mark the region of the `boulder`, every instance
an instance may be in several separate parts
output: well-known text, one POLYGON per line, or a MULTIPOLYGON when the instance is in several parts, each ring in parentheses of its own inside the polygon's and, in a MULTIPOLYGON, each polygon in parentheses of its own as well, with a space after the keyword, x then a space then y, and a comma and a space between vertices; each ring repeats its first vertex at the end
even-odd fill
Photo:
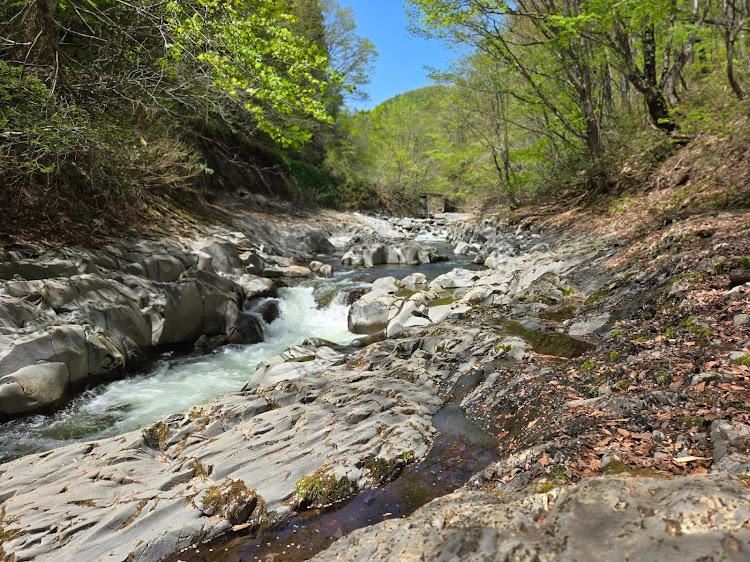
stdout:
POLYGON ((258 316, 253 315, 240 312, 236 321, 230 330, 227 336, 227 342, 234 344, 251 344, 263 341, 264 331, 258 316))
POLYGON ((427 286, 427 277, 422 273, 416 272, 404 277, 401 281, 404 287, 410 290, 417 290, 421 286, 427 286))
POLYGON ((197 250, 211 256, 212 260, 212 264, 216 271, 226 274, 237 274, 241 275, 244 271, 244 266, 240 257, 236 244, 220 238, 212 238, 197 244, 197 250))
POLYGON ((46 260, 22 260, 16 261, 0 262, 0 279, 10 280, 19 277, 28 281, 61 277, 70 277, 79 274, 79 270, 73 262, 68 260, 54 259, 46 260))
POLYGON ((65 396, 69 388, 70 373, 66 364, 59 362, 50 362, 26 366, 9 375, 0 376, 0 415, 20 415, 35 412, 43 411, 57 405, 65 396))
POLYGON ((403 330, 406 324, 419 309, 418 305, 413 301, 406 301, 400 308, 397 313, 388 323, 386 331, 387 337, 394 337, 400 334, 403 330))
POLYGON ((348 315, 348 328, 352 333, 359 334, 373 334, 387 328, 389 320, 389 313, 393 304, 400 300, 395 297, 386 295, 380 295, 373 297, 368 293, 351 305, 348 315))
POLYGON ((342 258, 342 265, 371 267, 383 264, 403 264, 414 265, 431 263, 440 259, 436 249, 431 246, 416 242, 401 242, 385 244, 380 243, 352 246, 342 258))
POLYGON ((278 300, 272 299, 268 299, 260 302, 251 308, 252 313, 260 315, 266 324, 270 324, 281 315, 281 311, 278 300))
POLYGON ((750 511, 750 496, 740 477, 705 475, 686 478, 602 477, 584 479, 577 485, 563 488, 548 485, 544 491, 533 485, 519 492, 482 491, 463 488, 430 502, 406 518, 396 518, 358 530, 340 539, 312 559, 318 562, 341 560, 593 560, 654 560, 680 562, 687 560, 746 560, 749 554, 750 530, 739 522, 746 520, 750 511))
POLYGON ((325 264, 320 267, 320 268, 318 272, 319 275, 324 278, 328 278, 329 279, 334 277, 334 272, 333 267, 329 264, 325 264))
POLYGON ((237 280, 242 289, 246 300, 263 297, 276 297, 278 292, 276 285, 272 280, 254 275, 250 274, 244 274, 237 280))
POLYGON ((434 289, 439 290, 443 290, 457 288, 468 288, 473 286, 480 278, 478 272, 469 270, 456 268, 449 272, 439 276, 432 281, 429 286, 434 289))
POLYGON ((305 278, 312 277, 312 271, 306 267, 295 265, 284 266, 274 265, 267 265, 263 271, 264 276, 271 278, 283 277, 288 278, 305 278))

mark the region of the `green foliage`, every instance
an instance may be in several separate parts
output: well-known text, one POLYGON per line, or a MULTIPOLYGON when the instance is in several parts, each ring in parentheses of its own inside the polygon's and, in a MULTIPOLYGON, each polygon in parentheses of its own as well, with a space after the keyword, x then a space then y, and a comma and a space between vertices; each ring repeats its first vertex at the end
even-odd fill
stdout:
POLYGON ((102 150, 109 148, 113 131, 111 127, 97 123, 91 115, 77 106, 60 103, 50 103, 52 93, 44 83, 18 66, 12 66, 0 60, 0 130, 4 131, 0 137, 0 172, 9 184, 23 182, 25 177, 53 174, 66 161, 81 151, 102 150))
MULTIPOLYGON (((20 188, 41 181, 30 176, 48 174, 47 187, 71 181, 71 173, 88 182, 96 173, 86 160, 98 160, 108 167, 135 160, 147 144, 138 138, 155 136, 133 131, 140 119, 154 123, 168 119, 176 129, 195 131, 225 130, 267 144, 297 148, 308 142, 319 128, 333 123, 327 107, 342 88, 353 91, 364 78, 351 78, 351 73, 361 72, 372 53, 363 42, 359 58, 343 70, 333 69, 328 48, 338 43, 338 56, 348 56, 353 46, 340 44, 355 41, 352 26, 326 30, 321 7, 317 2, 290 2, 277 0, 173 0, 169 2, 110 0, 96 4, 83 0, 51 2, 14 2, 0 6, 0 18, 6 22, 0 47, 0 146, 0 171, 8 183, 18 183, 20 188), (93 153, 127 149, 128 155, 109 157, 93 153), (61 169, 68 160, 78 172, 61 169), (337 33, 330 42, 322 35, 337 33), (6 60, 21 61, 10 65, 6 60)), ((119 175, 109 170, 104 177, 119 175)), ((196 165, 200 158, 189 157, 196 165)), ((331 0, 326 5, 338 6, 331 0)))
POLYGON ((334 206, 338 199, 338 192, 331 179, 322 171, 316 167, 301 161, 289 157, 283 153, 279 152, 274 152, 277 156, 292 175, 299 186, 303 191, 306 197, 311 199, 317 204, 328 206, 334 206))
POLYGON ((299 124, 302 117, 325 122, 329 120, 322 97, 330 83, 338 83, 342 78, 329 68, 327 55, 322 47, 289 29, 295 18, 282 10, 283 5, 273 0, 201 0, 201 11, 196 10, 191 4, 178 1, 168 3, 168 30, 172 39, 164 61, 171 71, 177 73, 190 69, 204 73, 211 83, 205 85, 208 95, 226 96, 236 103, 254 119, 258 127, 283 146, 298 146, 310 139, 312 134, 299 124), (198 61, 197 69, 191 61, 198 61))
MULTIPOLYGON (((435 76, 437 81, 455 86, 453 112, 462 116, 463 129, 494 161, 495 167, 485 165, 485 172, 497 174, 495 185, 506 204, 553 197, 562 190, 592 191, 641 185, 659 163, 685 143, 685 134, 708 132, 728 135, 726 124, 742 112, 738 99, 727 99, 728 80, 735 98, 742 98, 742 81, 747 79, 747 50, 733 47, 747 41, 746 22, 750 16, 746 2, 717 3, 660 0, 611 2, 604 0, 569 2, 531 0, 522 4, 479 0, 408 0, 407 5, 415 32, 453 44, 462 59, 448 71, 435 76), (728 79, 722 82, 717 71, 726 70, 728 79)), ((621 214, 628 206, 628 196, 623 196, 606 210, 611 214, 621 214)), ((716 199, 716 207, 728 207, 728 199, 716 199)))

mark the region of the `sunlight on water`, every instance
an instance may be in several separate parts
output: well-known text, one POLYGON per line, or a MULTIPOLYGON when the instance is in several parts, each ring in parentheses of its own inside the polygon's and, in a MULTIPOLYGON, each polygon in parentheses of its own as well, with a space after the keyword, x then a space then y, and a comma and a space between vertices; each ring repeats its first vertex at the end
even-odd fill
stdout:
POLYGON ((93 440, 128 432, 221 395, 240 390, 250 378, 259 362, 283 351, 291 345, 301 344, 308 337, 319 337, 341 344, 348 344, 355 336, 347 330, 347 306, 342 303, 342 290, 364 286, 345 275, 338 281, 312 281, 301 287, 281 289, 279 302, 282 316, 265 328, 265 342, 253 345, 224 347, 209 355, 174 359, 162 358, 150 372, 91 389, 75 399, 66 409, 51 416, 35 416, 0 426, 0 461, 61 446, 72 442, 93 440), (315 298, 329 302, 320 308, 315 298))
MULTIPOLYGON (((390 265, 373 268, 347 268, 336 265, 335 279, 315 279, 306 281, 299 287, 281 289, 278 301, 282 316, 265 328, 265 342, 252 345, 223 347, 208 355, 175 358, 167 354, 159 359, 149 372, 93 388, 74 399, 66 409, 49 416, 38 415, 0 425, 0 463, 23 455, 45 451, 71 443, 101 439, 134 430, 224 394, 239 391, 250 379, 258 363, 310 338, 321 338, 345 345, 357 336, 347 330, 348 305, 343 304, 350 290, 366 288, 376 278, 391 275, 400 279, 415 271, 422 271, 429 280, 456 267, 474 267, 461 256, 451 256, 452 262, 440 262, 418 266, 390 265)), ((450 255, 450 249, 443 243, 436 243, 441 252, 450 255)))

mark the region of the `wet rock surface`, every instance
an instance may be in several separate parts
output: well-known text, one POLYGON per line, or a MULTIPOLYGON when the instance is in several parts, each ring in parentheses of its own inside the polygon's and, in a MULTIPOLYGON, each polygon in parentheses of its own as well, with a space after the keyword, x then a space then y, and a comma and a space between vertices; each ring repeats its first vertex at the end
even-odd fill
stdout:
POLYGON ((574 487, 542 490, 537 485, 518 492, 483 491, 463 489, 431 502, 407 519, 388 521, 350 534, 313 559, 318 561, 349 560, 586 560, 604 558, 611 560, 746 560, 750 552, 750 530, 746 526, 750 511, 750 498, 746 481, 727 475, 668 480, 649 478, 591 478, 574 487))
MULTIPOLYGON (((0 267, 0 418, 56 409, 81 389, 120 377, 139 368, 143 359, 155 350, 196 344, 196 349, 209 350, 228 343, 243 344, 262 341, 262 327, 252 311, 254 299, 275 296, 278 282, 313 276, 311 270, 295 262, 289 255, 310 256, 312 252, 334 250, 325 233, 303 224, 290 231, 253 220, 244 233, 213 227, 177 241, 170 239, 117 240, 100 249, 66 248, 52 252, 33 247, 21 247, 4 252, 0 267)), ((260 313, 271 319, 269 310, 260 313)))
MULTIPOLYGON (((296 510, 334 502, 392 477, 410 463, 416 471, 435 438, 434 416, 453 399, 455 410, 494 436, 491 457, 456 492, 433 500, 406 518, 392 519, 344 536, 317 557, 322 560, 591 559, 687 559, 746 560, 749 554, 748 429, 750 326, 734 319, 750 305, 750 289, 729 279, 733 261, 717 252, 750 253, 747 240, 737 236, 730 216, 710 240, 682 237, 676 246, 668 232, 654 241, 654 251, 623 255, 622 242, 614 235, 596 239, 538 230, 531 224, 510 227, 495 218, 452 228, 451 236, 490 268, 482 271, 456 269, 429 281, 419 275, 379 279, 364 295, 354 293, 348 321, 364 349, 346 355, 321 340, 310 340, 260 364, 242 391, 175 416, 133 434, 28 457, 0 466, 0 534, 6 556, 119 558, 154 560, 229 529, 286 519, 296 510)), ((35 291, 39 280, 18 281, 7 292, 35 291)), ((381 232, 365 234, 359 243, 386 244, 381 232)), ((61 360, 49 361, 51 379, 64 377, 61 360)), ((122 285, 143 298, 143 281, 122 285)), ((221 267, 236 274, 236 261, 230 259, 221 267)), ((263 271, 257 259, 248 257, 254 272, 263 271)), ((274 268, 291 267, 285 260, 274 259, 274 268)), ((166 279, 179 267, 164 266, 166 279)), ((32 312, 21 304, 16 315, 32 312)), ((270 549, 268 559, 283 553, 270 549)))
POLYGON ((371 371, 345 363, 344 356, 327 347, 299 347, 271 362, 277 370, 270 374, 263 365, 244 392, 224 397, 123 436, 26 457, 0 466, 0 495, 4 554, 20 560, 101 559, 157 560, 191 544, 215 536, 235 525, 252 524, 284 517, 301 502, 327 503, 377 483, 386 476, 368 469, 368 459, 394 464, 423 457, 432 438, 431 418, 443 401, 429 388, 395 376, 387 369, 371 371), (318 495, 300 494, 300 483, 307 478, 318 495))

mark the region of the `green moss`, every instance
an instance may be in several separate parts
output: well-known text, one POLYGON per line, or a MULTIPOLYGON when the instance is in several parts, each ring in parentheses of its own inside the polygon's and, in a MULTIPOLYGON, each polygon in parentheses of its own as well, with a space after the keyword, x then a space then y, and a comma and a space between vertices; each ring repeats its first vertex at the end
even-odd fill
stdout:
POLYGON ((409 450, 403 450, 400 455, 402 462, 407 463, 411 462, 414 458, 415 456, 413 451, 409 450))
POLYGON ((623 330, 617 329, 616 329, 611 332, 612 337, 616 340, 620 340, 624 338, 625 334, 623 330))
POLYGON ((598 290, 586 299, 585 304, 593 304, 597 302, 605 297, 610 293, 611 289, 612 281, 610 281, 603 286, 598 290))
POLYGON ((587 360, 581 365, 581 369, 585 372, 592 372, 597 369, 597 365, 596 364, 588 360, 587 360))
POLYGON ((546 480, 542 482, 541 482, 539 486, 538 487, 538 493, 545 494, 549 493, 551 491, 557 487, 555 483, 551 481, 546 480))
POLYGON ((593 383, 596 387, 598 387, 607 382, 608 382, 610 377, 609 374, 603 374, 595 379, 593 383))
POLYGON ((429 307, 441 306, 446 305, 452 304, 456 299, 450 296, 446 296, 448 297, 443 297, 435 300, 429 303, 428 306, 429 307))
POLYGON ((413 451, 402 451, 400 456, 390 461, 381 457, 372 457, 364 460, 364 465, 369 471, 375 483, 377 484, 391 480, 396 477, 403 467, 414 460, 414 455, 413 451))
POLYGON ((502 326, 504 332, 508 335, 518 336, 531 345, 535 352, 546 355, 550 355, 558 357, 572 358, 580 356, 587 352, 595 349, 596 345, 590 343, 590 342, 555 332, 539 332, 525 329, 519 322, 502 319, 493 323, 502 326))
POLYGON ((675 328, 671 326, 667 326, 663 329, 663 333, 667 336, 670 337, 674 335, 675 333, 675 328))
POLYGON ((750 366, 750 354, 746 354, 741 357, 738 358, 733 361, 734 364, 741 365, 750 366))
POLYGON ((673 275, 667 282, 665 286, 669 290, 676 282, 680 280, 681 276, 679 275, 673 275))
POLYGON ((618 358, 618 352, 616 351, 611 351, 609 357, 609 361, 612 362, 616 362, 618 358))
POLYGON ((345 476, 338 480, 331 473, 324 469, 320 469, 311 475, 302 478, 295 484, 295 491, 302 507, 322 507, 342 500, 349 496, 352 492, 352 484, 345 476))
POLYGON ((702 427, 706 423, 703 417, 701 416, 687 415, 680 418, 680 422, 687 427, 702 427))
POLYGON ((630 382, 626 380, 622 380, 617 383, 617 387, 622 390, 625 391, 629 388, 630 384, 630 382))
POLYGON ((698 323, 698 320, 694 317, 689 317, 683 321, 680 325, 680 327, 686 330, 690 334, 697 339, 702 340, 707 340, 711 336, 711 332, 702 325, 698 323))
POLYGON ((312 197, 311 202, 329 206, 333 205, 338 198, 339 194, 333 182, 329 176, 316 167, 301 161, 293 159, 278 151, 272 151, 281 161, 307 196, 312 197))
POLYGON ((672 374, 662 371, 661 371, 654 374, 654 381, 660 386, 667 387, 673 380, 672 374))

